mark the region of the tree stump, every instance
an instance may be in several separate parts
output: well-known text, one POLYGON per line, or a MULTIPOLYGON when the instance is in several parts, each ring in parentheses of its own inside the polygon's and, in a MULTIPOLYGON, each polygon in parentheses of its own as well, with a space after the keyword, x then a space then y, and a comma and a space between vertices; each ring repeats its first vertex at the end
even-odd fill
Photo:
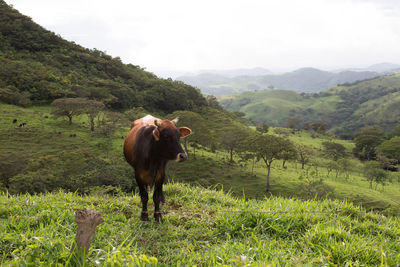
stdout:
MULTIPOLYGON (((104 221, 104 220, 99 211, 91 209, 86 209, 81 210, 77 210, 75 214, 75 222, 77 223, 78 227, 76 235, 76 241, 78 248, 82 250, 86 254, 88 253, 91 242, 95 234, 96 227, 104 221)), ((74 245, 71 249, 74 250, 74 245)))

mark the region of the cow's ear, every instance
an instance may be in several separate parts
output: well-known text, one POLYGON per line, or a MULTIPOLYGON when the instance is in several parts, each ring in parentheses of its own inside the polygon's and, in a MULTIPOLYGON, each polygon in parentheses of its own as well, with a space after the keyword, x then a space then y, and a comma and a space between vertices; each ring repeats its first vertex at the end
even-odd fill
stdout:
POLYGON ((184 138, 188 136, 192 133, 192 130, 186 127, 181 127, 177 130, 179 130, 181 136, 179 137, 184 138))
POLYGON ((160 133, 158 129, 156 128, 155 128, 152 133, 154 138, 155 138, 156 141, 159 141, 160 137, 160 133))

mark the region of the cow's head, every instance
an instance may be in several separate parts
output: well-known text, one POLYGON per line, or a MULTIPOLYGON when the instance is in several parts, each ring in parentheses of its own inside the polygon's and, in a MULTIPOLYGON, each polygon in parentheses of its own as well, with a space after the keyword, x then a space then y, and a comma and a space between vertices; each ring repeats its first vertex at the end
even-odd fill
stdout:
POLYGON ((159 149, 159 154, 162 158, 170 160, 176 160, 177 162, 181 162, 187 159, 187 154, 182 148, 180 142, 180 138, 184 138, 192 133, 191 129, 185 127, 181 127, 177 128, 176 125, 178 118, 171 121, 169 120, 154 120, 154 124, 156 127, 153 131, 153 135, 159 149))

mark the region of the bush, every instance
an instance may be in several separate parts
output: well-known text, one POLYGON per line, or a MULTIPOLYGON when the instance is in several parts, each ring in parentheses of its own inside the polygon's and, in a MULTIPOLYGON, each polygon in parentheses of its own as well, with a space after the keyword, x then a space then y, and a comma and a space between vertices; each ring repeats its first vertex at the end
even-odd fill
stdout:
POLYGON ((58 176, 45 170, 43 170, 36 172, 27 172, 19 174, 15 176, 10 179, 10 183, 9 192, 13 194, 24 193, 28 193, 32 194, 37 193, 44 193, 53 191, 59 188, 61 180, 58 176))
POLYGON ((30 97, 30 93, 26 91, 24 92, 19 92, 19 91, 16 87, 12 86, 9 86, 5 88, 0 88, 0 101, 9 104, 11 104, 25 107, 30 105, 31 104, 30 97))
POLYGON ((131 191, 134 187, 133 171, 129 165, 119 159, 112 162, 108 162, 97 158, 80 158, 73 157, 69 160, 66 155, 62 155, 57 159, 46 157, 39 158, 39 160, 50 159, 52 160, 51 164, 43 164, 41 169, 38 164, 32 163, 27 171, 23 173, 17 172, 10 177, 9 182, 9 190, 11 194, 26 193, 40 193, 51 192, 60 189, 74 192, 85 193, 92 191, 92 188, 98 188, 104 186, 108 186, 108 191, 113 191, 117 192, 115 188, 126 192, 131 191))
POLYGON ((10 185, 10 179, 14 176, 25 171, 27 169, 28 163, 28 157, 26 154, 20 153, 5 153, 0 155, 0 190, 4 189, 8 189, 10 185))

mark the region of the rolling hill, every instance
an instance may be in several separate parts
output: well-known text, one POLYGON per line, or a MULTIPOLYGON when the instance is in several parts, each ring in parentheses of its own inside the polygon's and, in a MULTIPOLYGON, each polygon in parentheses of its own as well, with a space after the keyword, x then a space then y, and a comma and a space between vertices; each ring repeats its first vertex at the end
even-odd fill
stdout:
POLYGON ((312 68, 304 68, 278 75, 267 74, 269 75, 249 76, 241 75, 243 76, 230 77, 214 73, 204 73, 192 76, 181 76, 176 79, 197 87, 204 93, 218 96, 239 93, 246 91, 255 91, 277 89, 292 90, 298 92, 318 92, 339 84, 349 83, 374 77, 381 75, 377 72, 367 71, 356 71, 346 70, 335 73, 312 68))
POLYGON ((288 118, 293 117, 298 117, 300 124, 321 121, 327 122, 334 132, 339 133, 353 133, 361 128, 365 126, 374 124, 379 125, 389 131, 396 125, 400 116, 400 74, 392 74, 394 75, 382 76, 358 82, 344 84, 340 86, 334 87, 317 94, 299 94, 293 91, 275 90, 271 91, 249 92, 237 95, 220 97, 220 103, 226 108, 230 110, 243 112, 250 118, 257 122, 264 122, 271 125, 277 125, 284 126, 288 118))

